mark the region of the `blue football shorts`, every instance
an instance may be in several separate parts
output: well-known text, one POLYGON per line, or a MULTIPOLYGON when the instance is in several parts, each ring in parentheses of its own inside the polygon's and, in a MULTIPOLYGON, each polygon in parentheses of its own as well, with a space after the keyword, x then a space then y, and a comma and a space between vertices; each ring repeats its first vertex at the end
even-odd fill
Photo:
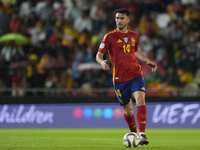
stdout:
POLYGON ((129 81, 125 82, 115 82, 114 86, 116 95, 117 95, 118 100, 121 106, 123 106, 129 103, 130 99, 131 97, 132 99, 132 94, 137 91, 141 91, 145 92, 146 88, 144 81, 142 76, 139 76, 129 81))

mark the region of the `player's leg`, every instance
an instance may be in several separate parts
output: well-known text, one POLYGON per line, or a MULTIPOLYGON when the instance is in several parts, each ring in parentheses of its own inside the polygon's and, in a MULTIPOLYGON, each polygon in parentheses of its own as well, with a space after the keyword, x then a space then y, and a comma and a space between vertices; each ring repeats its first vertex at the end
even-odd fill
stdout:
POLYGON ((137 130, 135 122, 134 112, 133 108, 132 99, 130 99, 129 103, 123 106, 124 112, 124 118, 127 123, 129 128, 131 132, 133 132, 137 133, 137 130))
POLYGON ((146 125, 147 113, 145 102, 145 92, 141 91, 135 91, 133 94, 134 97, 136 101, 137 109, 137 119, 139 130, 139 136, 142 140, 141 141, 141 145, 144 145, 142 144, 148 145, 149 142, 148 141, 145 134, 146 125))
POLYGON ((130 99, 131 97, 130 89, 131 83, 132 82, 128 81, 126 82, 121 83, 117 83, 113 84, 116 86, 114 86, 117 97, 120 104, 123 107, 124 111, 124 118, 127 123, 129 128, 131 132, 133 132, 137 133, 137 130, 135 122, 135 118, 133 114, 134 114, 133 112, 133 108, 132 99, 130 99))
POLYGON ((145 132, 146 126, 147 112, 145 102, 145 91, 146 87, 142 76, 138 76, 140 77, 137 77, 132 80, 133 82, 132 81, 131 92, 132 92, 136 102, 137 108, 137 113, 136 113, 138 125, 139 131, 139 138, 140 136, 142 140, 141 144, 143 144, 147 145, 149 143, 146 137, 145 132))

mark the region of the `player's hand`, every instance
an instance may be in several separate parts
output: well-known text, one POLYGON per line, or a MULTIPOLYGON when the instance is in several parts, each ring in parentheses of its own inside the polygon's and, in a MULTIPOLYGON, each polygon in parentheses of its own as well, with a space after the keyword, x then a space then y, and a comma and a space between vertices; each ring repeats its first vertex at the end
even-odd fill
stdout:
POLYGON ((157 66, 156 63, 153 62, 149 60, 147 63, 152 69, 152 72, 155 72, 157 70, 157 66))
POLYGON ((107 70, 105 71, 110 70, 110 66, 106 63, 108 63, 108 60, 104 60, 102 63, 102 66, 103 70, 107 70))

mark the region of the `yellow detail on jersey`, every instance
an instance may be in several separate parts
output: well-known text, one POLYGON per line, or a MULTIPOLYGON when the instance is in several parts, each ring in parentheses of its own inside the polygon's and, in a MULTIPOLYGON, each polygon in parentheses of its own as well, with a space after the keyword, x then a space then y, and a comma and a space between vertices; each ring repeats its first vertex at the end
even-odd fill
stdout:
POLYGON ((122 41, 119 39, 117 42, 117 43, 121 43, 122 41))
POLYGON ((102 42, 104 42, 108 34, 106 34, 103 39, 102 42))
MULTIPOLYGON (((114 78, 115 79, 115 63, 114 62, 112 63, 112 61, 111 61, 111 64, 113 66, 113 86, 115 86, 114 78), (114 65, 113 65, 114 64, 114 65)), ((107 51, 109 55, 110 60, 111 60, 111 57, 109 52, 109 50, 107 51)))
POLYGON ((113 64, 113 83, 114 85, 115 75, 115 62, 114 60, 112 66, 113 64))
POLYGON ((141 71, 141 66, 142 65, 138 64, 140 72, 143 74, 142 69, 141 71))
POLYGON ((105 35, 102 41, 105 41, 106 38, 109 34, 117 32, 115 31, 117 30, 112 30, 114 31, 111 31, 105 35))
POLYGON ((143 87, 140 89, 145 91, 145 88, 143 87))
POLYGON ((129 30, 129 31, 137 34, 135 31, 129 30))

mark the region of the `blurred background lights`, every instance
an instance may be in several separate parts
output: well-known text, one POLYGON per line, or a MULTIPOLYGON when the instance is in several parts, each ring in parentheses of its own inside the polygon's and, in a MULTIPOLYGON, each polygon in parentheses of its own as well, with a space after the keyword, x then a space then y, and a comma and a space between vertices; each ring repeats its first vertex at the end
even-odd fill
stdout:
POLYGON ((114 117, 118 119, 122 117, 123 115, 123 110, 119 108, 115 108, 117 109, 114 109, 114 117))
POLYGON ((103 114, 104 118, 109 119, 111 119, 113 116, 113 110, 110 108, 106 108, 103 110, 103 114))
POLYGON ((89 108, 82 109, 80 108, 76 108, 75 110, 74 108, 73 114, 75 118, 79 118, 83 117, 87 119, 89 119, 93 117, 94 115, 94 118, 99 119, 103 117, 106 119, 110 119, 114 117, 114 118, 118 119, 122 118, 124 113, 123 110, 124 109, 118 108, 113 109, 111 108, 104 108, 106 109, 101 108, 97 108, 93 109, 89 108))
POLYGON ((83 114, 82 109, 78 108, 76 108, 75 110, 74 108, 73 114, 75 118, 81 118, 83 114))
POLYGON ((103 114, 102 109, 98 108, 94 109, 94 117, 97 118, 101 118, 103 114))
POLYGON ((93 110, 91 108, 87 108, 85 109, 84 109, 83 113, 84 117, 88 119, 92 118, 93 114, 93 110))

